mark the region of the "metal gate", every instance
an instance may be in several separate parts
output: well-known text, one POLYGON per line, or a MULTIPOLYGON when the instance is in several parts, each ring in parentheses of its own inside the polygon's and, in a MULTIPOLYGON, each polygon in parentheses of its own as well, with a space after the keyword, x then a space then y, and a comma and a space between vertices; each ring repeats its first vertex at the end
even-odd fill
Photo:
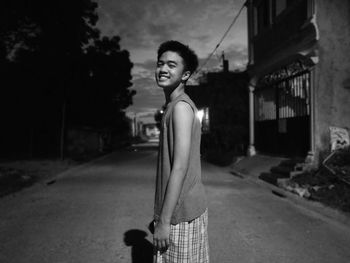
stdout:
POLYGON ((289 156, 303 156, 307 154, 310 144, 310 102, 311 74, 309 70, 300 71, 291 75, 289 71, 285 70, 286 73, 282 74, 279 72, 272 75, 265 76, 259 84, 254 93, 255 101, 255 142, 257 150, 263 152, 289 156))

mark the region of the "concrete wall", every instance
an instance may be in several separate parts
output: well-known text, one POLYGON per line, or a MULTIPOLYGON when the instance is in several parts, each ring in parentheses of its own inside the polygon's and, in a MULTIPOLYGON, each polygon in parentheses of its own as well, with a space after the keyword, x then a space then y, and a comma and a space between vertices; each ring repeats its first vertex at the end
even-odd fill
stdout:
MULTIPOLYGON (((254 38, 254 59, 256 64, 263 64, 273 56, 280 52, 282 50, 284 54, 288 46, 293 46, 304 41, 304 38, 310 33, 307 27, 304 26, 308 19, 307 4, 307 0, 294 0, 290 6, 274 19, 275 21, 264 29, 256 36, 254 38)), ((260 1, 254 1, 255 5, 260 1)))
POLYGON ((316 0, 316 16, 320 39, 319 40, 319 64, 317 65, 315 77, 315 97, 316 101, 315 108, 315 135, 316 159, 324 158, 329 150, 329 126, 347 127, 350 128, 350 1, 346 0, 316 0))

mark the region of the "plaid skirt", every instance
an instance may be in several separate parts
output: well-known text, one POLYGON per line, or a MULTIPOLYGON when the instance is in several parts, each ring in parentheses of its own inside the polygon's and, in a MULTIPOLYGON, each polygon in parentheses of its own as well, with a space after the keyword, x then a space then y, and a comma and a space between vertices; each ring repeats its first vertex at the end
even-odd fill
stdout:
POLYGON ((170 243, 168 249, 164 252, 157 251, 154 257, 154 263, 209 263, 209 250, 207 229, 208 219, 207 209, 201 216, 189 222, 182 222, 176 225, 171 225, 170 236, 170 243))

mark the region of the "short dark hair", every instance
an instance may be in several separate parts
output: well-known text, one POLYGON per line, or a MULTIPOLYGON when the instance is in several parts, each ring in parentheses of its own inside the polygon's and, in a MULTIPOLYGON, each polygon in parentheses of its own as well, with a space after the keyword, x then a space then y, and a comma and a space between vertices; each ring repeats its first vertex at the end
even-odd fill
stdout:
POLYGON ((163 43, 159 46, 157 54, 157 60, 159 60, 160 56, 164 53, 168 51, 172 51, 178 53, 180 57, 181 56, 184 61, 185 66, 185 70, 186 70, 190 71, 191 75, 197 69, 198 65, 198 58, 194 51, 188 46, 181 43, 177 41, 171 40, 163 43))

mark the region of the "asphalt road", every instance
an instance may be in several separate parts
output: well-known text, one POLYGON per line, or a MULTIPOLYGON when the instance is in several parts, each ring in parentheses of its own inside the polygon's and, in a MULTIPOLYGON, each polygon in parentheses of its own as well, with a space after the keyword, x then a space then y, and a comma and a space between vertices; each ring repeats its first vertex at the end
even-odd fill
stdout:
MULTIPOLYGON (((156 153, 146 146, 133 150, 128 150, 114 153, 95 162, 70 171, 58 177, 55 183, 38 185, 7 197, 0 199, 0 263, 41 263, 48 262, 97 263, 101 262, 124 263, 151 262, 152 253, 151 236, 146 227, 152 217, 156 157, 156 153)), ((209 199, 209 235, 211 263, 266 263, 331 263, 350 262, 350 228, 324 218, 273 194, 267 189, 252 182, 230 174, 227 168, 220 168, 203 162, 203 178, 209 199)))

